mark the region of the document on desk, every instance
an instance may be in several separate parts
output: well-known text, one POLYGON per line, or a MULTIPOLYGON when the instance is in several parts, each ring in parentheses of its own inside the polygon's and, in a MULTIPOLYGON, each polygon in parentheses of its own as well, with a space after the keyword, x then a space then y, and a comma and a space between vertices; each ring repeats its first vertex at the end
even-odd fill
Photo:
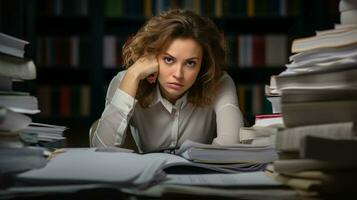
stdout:
POLYGON ((167 179, 161 183, 163 184, 187 185, 203 186, 226 187, 266 187, 281 186, 282 184, 274 180, 266 175, 265 172, 244 172, 246 173, 228 174, 201 174, 197 175, 193 174, 170 174, 165 178, 167 179))
POLYGON ((165 177, 165 173, 162 171, 162 167, 165 163, 165 159, 154 159, 146 158, 142 155, 132 153, 118 152, 101 152, 85 149, 68 149, 63 153, 61 153, 52 158, 44 168, 29 171, 17 175, 17 180, 35 184, 58 183, 103 183, 112 183, 118 186, 144 188, 154 182, 160 181, 165 177))
POLYGON ((227 146, 219 145, 204 144, 195 142, 194 141, 186 140, 177 151, 176 153, 180 155, 189 160, 200 163, 226 164, 241 163, 256 163, 254 164, 263 163, 269 163, 274 161, 278 159, 278 155, 274 147, 270 145, 258 145, 240 144, 236 144, 227 146))
POLYGON ((221 174, 179 175, 178 174, 172 175, 168 175, 166 180, 145 190, 129 189, 122 189, 122 191, 131 194, 154 197, 161 197, 167 195, 188 195, 192 200, 192 196, 221 197, 229 197, 247 199, 296 199, 296 192, 288 187, 274 180, 266 175, 265 172, 244 172, 246 173, 232 174, 221 174))

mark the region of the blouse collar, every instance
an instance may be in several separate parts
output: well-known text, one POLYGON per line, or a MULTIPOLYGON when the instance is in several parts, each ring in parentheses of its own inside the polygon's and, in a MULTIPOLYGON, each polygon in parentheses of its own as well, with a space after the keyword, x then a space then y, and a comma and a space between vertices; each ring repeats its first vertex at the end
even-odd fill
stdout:
POLYGON ((172 113, 173 108, 181 110, 186 106, 187 102, 187 92, 180 98, 175 102, 175 106, 161 95, 161 92, 159 88, 159 84, 156 84, 156 92, 153 99, 152 103, 148 106, 151 107, 157 104, 157 103, 161 103, 169 113, 172 113))

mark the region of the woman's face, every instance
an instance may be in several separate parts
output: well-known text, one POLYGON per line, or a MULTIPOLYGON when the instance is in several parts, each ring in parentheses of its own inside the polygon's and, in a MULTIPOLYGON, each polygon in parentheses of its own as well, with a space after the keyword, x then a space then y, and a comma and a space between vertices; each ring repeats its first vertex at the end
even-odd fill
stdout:
POLYGON ((203 52, 201 46, 197 42, 192 39, 184 39, 180 38, 172 41, 172 43, 168 46, 167 50, 162 53, 158 56, 159 70, 158 78, 160 89, 162 96, 172 103, 174 104, 194 83, 200 70, 202 61, 203 52))

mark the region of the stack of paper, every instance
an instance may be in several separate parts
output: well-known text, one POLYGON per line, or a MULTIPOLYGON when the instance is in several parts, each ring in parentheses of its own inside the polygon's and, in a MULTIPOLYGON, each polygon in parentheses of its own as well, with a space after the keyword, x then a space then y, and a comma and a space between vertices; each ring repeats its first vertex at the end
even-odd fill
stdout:
POLYGON ((114 152, 98 152, 93 148, 88 149, 67 149, 64 153, 60 153, 53 158, 51 160, 44 168, 29 171, 18 175, 17 180, 19 181, 36 183, 42 185, 57 183, 67 184, 70 183, 111 183, 118 186, 144 188, 154 183, 162 180, 165 176, 162 170, 162 166, 165 164, 165 160, 160 158, 156 159, 148 158, 142 155, 132 153, 114 152))

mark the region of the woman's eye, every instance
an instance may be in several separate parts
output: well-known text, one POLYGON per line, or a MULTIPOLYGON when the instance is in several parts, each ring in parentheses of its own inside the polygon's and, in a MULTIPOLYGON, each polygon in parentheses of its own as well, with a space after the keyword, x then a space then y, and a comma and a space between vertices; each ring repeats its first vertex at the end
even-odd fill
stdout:
POLYGON ((164 57, 163 59, 166 64, 172 64, 173 63, 173 59, 169 57, 164 57))
POLYGON ((196 64, 196 62, 194 61, 187 61, 186 64, 188 67, 194 67, 196 64))

